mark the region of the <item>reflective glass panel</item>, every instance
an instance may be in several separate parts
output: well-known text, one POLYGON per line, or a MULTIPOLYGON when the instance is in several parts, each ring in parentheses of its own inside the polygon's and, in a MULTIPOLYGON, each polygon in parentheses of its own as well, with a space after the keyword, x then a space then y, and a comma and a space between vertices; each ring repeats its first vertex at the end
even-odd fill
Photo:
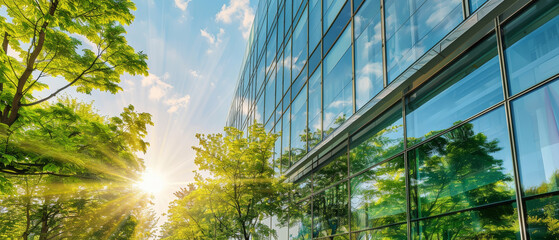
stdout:
POLYGON ((343 182, 333 187, 329 188, 313 197, 313 238, 322 237, 348 232, 348 197, 347 182, 343 182))
POLYGON ((546 197, 534 199, 526 201, 527 223, 527 232, 531 239, 559 239, 559 231, 556 226, 559 221, 559 196, 555 195, 555 196, 546 197))
POLYGON ((409 152, 408 158, 410 169, 411 200, 412 218, 422 218, 483 205, 514 198, 515 196, 514 179, 506 118, 504 107, 501 107, 489 113, 428 142, 409 152))
POLYGON ((357 110, 361 107, 379 92, 383 89, 383 75, 382 52, 380 1, 369 0, 362 6, 355 16, 355 42, 356 46, 355 57, 356 98, 357 110))
POLYGON ((289 221, 289 240, 311 240, 311 233, 312 217, 310 200, 307 200, 297 204, 297 208, 290 212, 291 213, 289 221))
POLYGON ((418 222, 412 223, 412 239, 454 239, 458 240, 475 239, 520 239, 519 233, 517 212, 515 204, 507 204, 494 207, 462 212, 450 215, 424 220, 418 222))
POLYGON ((414 62, 452 30, 462 21, 462 0, 394 0, 392 1, 385 1, 385 17, 386 25, 388 82, 392 81, 414 62))
POLYGON ((351 38, 351 28, 348 27, 326 57, 323 64, 324 77, 323 92, 324 110, 323 123, 324 135, 325 137, 352 115, 353 111, 352 90, 352 63, 351 38))
POLYGON ((486 2, 488 1, 486 0, 469 0, 469 7, 470 13, 471 13, 475 12, 478 8, 486 2))
POLYGON ((290 166, 290 113, 289 109, 287 109, 282 118, 282 149, 281 160, 280 158, 282 169, 282 173, 285 173, 290 166))
POLYGON ((484 41, 463 56, 456 62, 414 93, 408 99, 406 113, 406 117, 408 144, 413 145, 434 134, 451 126, 455 123, 466 119, 497 103, 503 99, 503 92, 495 39, 492 37, 484 41))
POLYGON ((311 10, 309 14, 309 49, 314 49, 320 40, 322 36, 322 27, 321 23, 322 15, 321 5, 321 1, 311 1, 309 4, 311 10))
POLYGON ((296 162, 300 159, 306 154, 307 146, 306 132, 307 126, 307 91, 306 85, 295 99, 292 104, 291 133, 291 158, 292 164, 296 162))
POLYGON ((313 174, 313 191, 316 192, 333 184, 341 180, 347 176, 347 154, 344 150, 334 156, 330 162, 326 164, 313 174))
POLYGON ((366 231, 361 232, 352 234, 352 240, 407 240, 407 224, 400 224, 398 225, 389 226, 384 228, 366 231))
POLYGON ((380 115, 381 116, 352 137, 351 141, 350 160, 350 170, 352 174, 378 163, 403 151, 404 147, 403 121, 402 114, 402 110, 400 106, 395 106, 380 115))
POLYGON ((297 25, 293 34, 293 44, 292 67, 292 79, 296 78, 303 68, 307 60, 308 56, 307 48, 308 40, 308 27, 307 10, 305 10, 301 19, 297 25))
POLYGON ((553 1, 542 1, 535 4, 521 15, 503 27, 505 46, 505 53, 509 83, 511 95, 515 94, 558 73, 559 73, 559 33, 559 5, 553 1), (551 2, 552 6, 548 6, 551 2))
POLYGON ((309 111, 308 109, 309 118, 308 129, 309 127, 308 135, 309 149, 317 145, 321 141, 322 137, 322 128, 321 124, 322 108, 321 92, 322 88, 322 77, 321 65, 318 68, 310 78, 309 81, 309 101, 308 99, 309 111))
POLYGON ((512 110, 517 154, 524 193, 527 195, 531 195, 559 190, 559 82, 557 80, 512 102, 512 110))
POLYGON ((338 14, 340 10, 344 6, 345 0, 323 0, 323 28, 326 32, 338 14))
POLYGON ((351 179, 351 227, 352 231, 387 225, 406 221, 406 195, 404 157, 402 156, 377 166, 351 179))

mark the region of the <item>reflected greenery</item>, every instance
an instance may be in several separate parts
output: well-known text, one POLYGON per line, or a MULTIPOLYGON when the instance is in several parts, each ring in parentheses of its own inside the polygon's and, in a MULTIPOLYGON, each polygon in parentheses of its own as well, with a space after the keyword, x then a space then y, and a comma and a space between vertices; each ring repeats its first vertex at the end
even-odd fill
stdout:
POLYGON ((383 228, 360 232, 352 235, 352 240, 403 240, 407 239, 407 224, 401 224, 397 225, 390 226, 383 228))
POLYGON ((348 200, 347 181, 322 191, 313 197, 313 238, 320 237, 325 237, 342 233, 345 233, 349 231, 348 226, 348 200))

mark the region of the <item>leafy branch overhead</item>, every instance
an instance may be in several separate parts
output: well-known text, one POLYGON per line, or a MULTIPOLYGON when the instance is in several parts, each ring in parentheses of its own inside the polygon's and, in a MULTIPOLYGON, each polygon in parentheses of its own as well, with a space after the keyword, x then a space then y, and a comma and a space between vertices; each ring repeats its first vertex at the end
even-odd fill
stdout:
POLYGON ((126 32, 124 26, 130 24, 134 18, 131 11, 135 10, 135 5, 130 1, 98 0, 94 1, 72 0, 63 1, 57 0, 23 0, 13 1, 1 0, 0 6, 5 6, 10 19, 0 17, 0 28, 2 43, 0 74, 0 122, 10 126, 16 122, 21 113, 22 108, 38 104, 50 99, 71 86, 75 86, 78 92, 89 93, 94 89, 115 93, 121 90, 119 84, 122 73, 147 75, 146 55, 141 52, 135 52, 124 36, 126 32), (39 99, 33 96, 33 91, 48 88, 48 80, 57 77, 67 80, 67 84, 55 90, 47 96, 39 99))

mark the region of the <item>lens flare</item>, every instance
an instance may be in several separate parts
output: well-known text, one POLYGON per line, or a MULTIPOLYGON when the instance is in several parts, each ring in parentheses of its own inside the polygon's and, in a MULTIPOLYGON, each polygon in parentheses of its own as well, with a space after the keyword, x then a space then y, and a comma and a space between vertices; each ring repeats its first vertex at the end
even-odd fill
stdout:
POLYGON ((140 181, 136 183, 136 186, 142 191, 146 193, 154 194, 158 193, 163 190, 166 184, 166 181, 164 177, 148 169, 149 170, 146 170, 142 176, 140 181))

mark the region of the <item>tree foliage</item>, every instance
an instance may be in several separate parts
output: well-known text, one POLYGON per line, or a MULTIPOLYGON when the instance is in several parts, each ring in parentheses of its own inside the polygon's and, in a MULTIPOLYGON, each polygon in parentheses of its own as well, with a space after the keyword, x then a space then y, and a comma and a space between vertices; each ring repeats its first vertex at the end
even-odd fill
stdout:
POLYGON ((179 198, 172 203, 169 212, 169 220, 163 227, 164 239, 249 239, 272 235, 274 231, 261 221, 270 216, 279 216, 284 213, 283 208, 288 201, 291 184, 286 182, 282 179, 274 178, 274 170, 268 161, 272 156, 272 150, 278 135, 268 134, 260 124, 255 124, 250 127, 248 136, 243 136, 243 132, 234 128, 225 128, 225 134, 211 134, 205 135, 197 134, 200 146, 192 148, 196 151, 195 162, 200 169, 196 172, 195 184, 176 193, 179 198))
POLYGON ((121 74, 147 74, 146 54, 136 52, 126 41, 124 25, 130 24, 134 18, 131 12, 136 6, 129 0, 116 1, 108 0, 87 1, 83 0, 19 0, 17 1, 0 1, 0 7, 7 7, 8 18, 0 17, 0 32, 2 40, 2 51, 0 51, 0 60, 3 64, 0 68, 0 123, 12 126, 23 113, 21 109, 38 104, 50 99, 70 86, 75 86, 78 92, 89 93, 94 89, 115 93, 121 89, 119 85, 121 74), (38 99, 31 93, 49 87, 44 77, 57 77, 65 79, 68 83, 44 98, 38 99))

